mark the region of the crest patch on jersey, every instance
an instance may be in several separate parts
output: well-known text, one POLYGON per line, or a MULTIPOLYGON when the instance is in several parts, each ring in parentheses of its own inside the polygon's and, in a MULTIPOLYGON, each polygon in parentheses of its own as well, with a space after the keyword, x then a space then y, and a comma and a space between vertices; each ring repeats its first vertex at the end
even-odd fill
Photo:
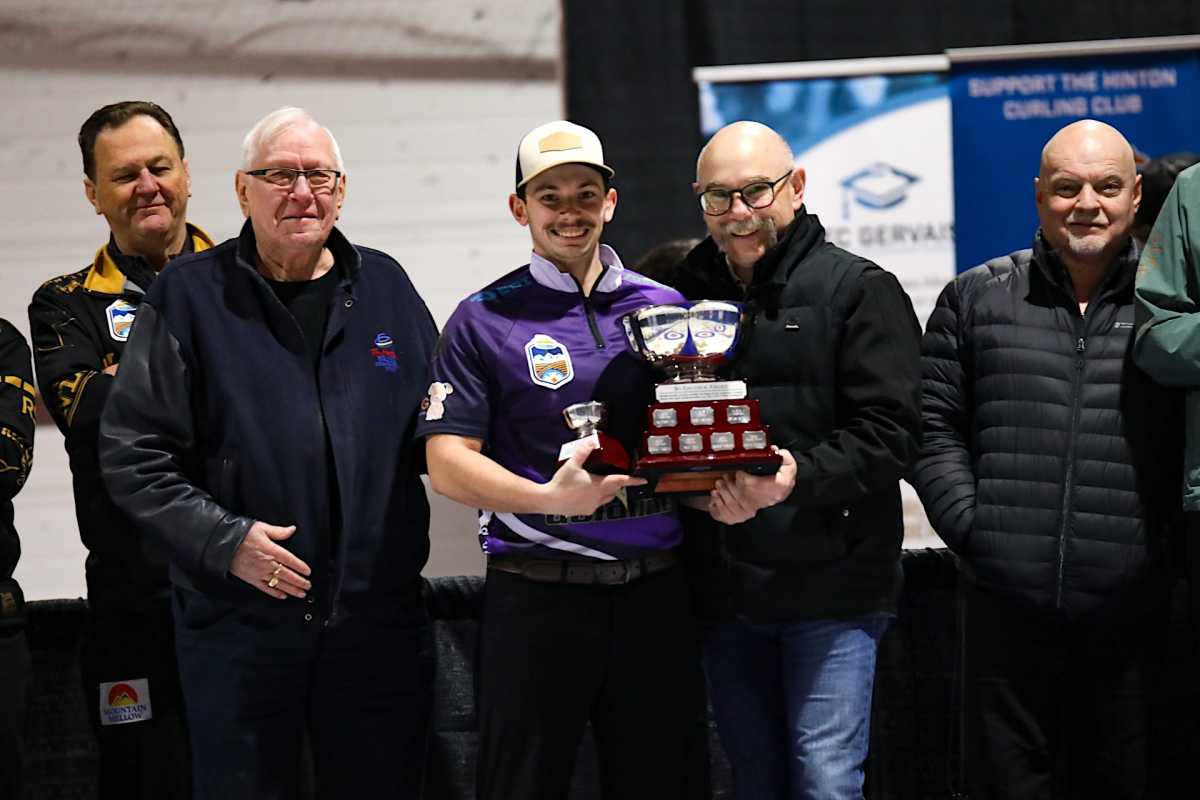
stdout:
POLYGON ((127 341, 136 315, 137 307, 124 300, 117 300, 106 308, 106 318, 111 337, 117 341, 127 341))
POLYGON ((568 349, 547 334, 536 334, 524 347, 530 376, 535 384, 555 390, 570 382, 574 376, 571 358, 568 349))

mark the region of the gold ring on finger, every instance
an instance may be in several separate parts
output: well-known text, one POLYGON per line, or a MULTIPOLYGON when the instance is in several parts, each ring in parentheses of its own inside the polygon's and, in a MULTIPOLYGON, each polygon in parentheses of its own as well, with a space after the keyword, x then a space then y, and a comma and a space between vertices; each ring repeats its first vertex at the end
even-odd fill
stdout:
POLYGON ((268 587, 274 588, 279 584, 279 579, 278 575, 273 575, 267 583, 268 587))
POLYGON ((275 567, 271 575, 272 578, 277 578, 282 570, 284 566, 277 561, 275 567))

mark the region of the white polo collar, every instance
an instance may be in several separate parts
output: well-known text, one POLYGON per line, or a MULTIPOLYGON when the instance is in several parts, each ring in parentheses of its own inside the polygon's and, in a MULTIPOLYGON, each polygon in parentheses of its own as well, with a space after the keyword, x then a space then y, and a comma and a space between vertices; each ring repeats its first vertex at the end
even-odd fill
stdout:
MULTIPOLYGON (((556 291, 578 293, 581 289, 572 276, 558 269, 553 263, 534 252, 531 254, 530 271, 534 279, 538 284, 556 291)), ((606 267, 600 279, 593 288, 593 291, 611 292, 619 288, 622 282, 623 264, 614 249, 602 243, 599 247, 599 256, 602 264, 606 267)))

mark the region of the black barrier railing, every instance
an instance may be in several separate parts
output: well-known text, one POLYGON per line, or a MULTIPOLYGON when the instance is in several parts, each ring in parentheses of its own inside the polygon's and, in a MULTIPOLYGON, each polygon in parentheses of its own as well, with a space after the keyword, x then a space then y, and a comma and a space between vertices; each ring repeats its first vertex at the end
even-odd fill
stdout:
MULTIPOLYGON (((953 559, 945 550, 906 551, 902 559, 906 582, 898 617, 880 645, 865 794, 874 800, 950 799, 960 787, 958 724, 954 691, 959 655, 956 621, 956 572, 953 559)), ((34 675, 26 727, 28 751, 27 800, 91 798, 95 790, 97 748, 89 729, 77 664, 78 645, 87 606, 83 599, 29 602, 28 636, 33 656, 34 675)), ((426 600, 434 626, 437 660, 434 703, 424 796, 433 800, 466 800, 474 797, 474 768, 477 736, 473 693, 476 632, 483 578, 470 576, 427 580, 426 600)), ((1158 729, 1167 731, 1158 746, 1164 770, 1176 769, 1181 777, 1200 752, 1200 721, 1194 713, 1198 689, 1183 612, 1184 600, 1177 596, 1173 609, 1170 684, 1160 706, 1158 729)), ((574 800, 599 797, 595 755, 588 739, 581 749, 571 796, 574 800)), ((714 799, 731 800, 730 772, 711 720, 707 724, 714 799)))

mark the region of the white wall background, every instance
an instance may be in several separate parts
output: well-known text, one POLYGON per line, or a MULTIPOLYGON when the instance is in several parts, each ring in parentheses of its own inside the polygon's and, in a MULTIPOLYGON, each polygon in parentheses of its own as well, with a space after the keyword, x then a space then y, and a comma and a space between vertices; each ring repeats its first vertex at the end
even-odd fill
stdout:
MULTIPOLYGON (((232 188, 243 133, 262 115, 282 105, 302 105, 335 132, 347 164, 350 184, 340 226, 352 241, 388 251, 406 268, 440 325, 462 297, 528 259, 529 235, 510 218, 505 204, 512 187, 516 144, 527 129, 563 114, 559 84, 544 78, 496 80, 265 79, 257 75, 166 74, 138 69, 35 68, 0 65, 0 246, 5 256, 0 271, 0 314, 28 335, 26 308, 31 294, 45 278, 84 267, 107 237, 107 228, 83 196, 80 158, 75 139, 80 124, 98 106, 121 99, 152 99, 170 111, 183 135, 194 185, 188 216, 220 241, 235 234, 241 221, 232 188)), ((83 548, 78 542, 66 457, 57 430, 44 426, 38 428, 33 474, 15 504, 24 553, 15 573, 29 599, 84 596, 83 548)), ((483 570, 474 534, 474 513, 434 497, 433 551, 426 575, 459 574, 483 570)))

